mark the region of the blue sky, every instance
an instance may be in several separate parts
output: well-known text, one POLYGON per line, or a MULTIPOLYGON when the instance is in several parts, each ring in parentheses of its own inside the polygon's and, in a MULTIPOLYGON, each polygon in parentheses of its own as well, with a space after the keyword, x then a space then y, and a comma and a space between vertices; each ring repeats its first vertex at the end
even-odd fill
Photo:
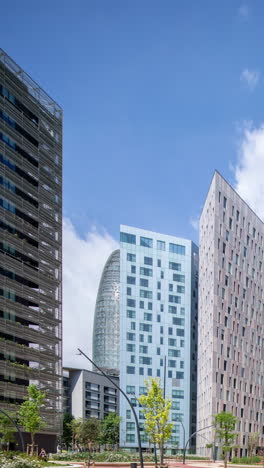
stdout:
POLYGON ((81 236, 93 225, 105 229, 117 239, 120 222, 176 235, 197 239, 197 234, 189 222, 199 214, 215 167, 232 183, 235 177, 229 166, 237 161, 238 126, 245 120, 253 120, 256 126, 261 122, 263 110, 263 81, 262 77, 264 32, 263 25, 264 5, 262 1, 225 1, 125 0, 27 1, 15 0, 1 4, 1 46, 64 108, 64 212, 72 221, 81 236), (258 73, 256 86, 250 89, 249 81, 240 79, 244 69, 258 73))

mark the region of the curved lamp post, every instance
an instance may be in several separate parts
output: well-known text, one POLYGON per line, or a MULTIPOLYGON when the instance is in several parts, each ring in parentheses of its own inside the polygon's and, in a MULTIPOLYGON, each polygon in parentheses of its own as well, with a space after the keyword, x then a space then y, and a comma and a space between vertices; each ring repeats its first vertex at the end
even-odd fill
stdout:
POLYGON ((80 349, 78 348, 79 353, 82 355, 96 368, 111 382, 113 386, 117 388, 119 392, 123 395, 129 404, 133 413, 136 425, 138 441, 139 451, 140 464, 141 468, 144 468, 143 456, 142 453, 141 440, 139 424, 136 412, 130 400, 126 394, 109 376, 98 366, 80 349))
POLYGON ((25 446, 23 436, 21 430, 20 430, 18 425, 17 424, 4 410, 0 409, 0 412, 4 414, 11 422, 16 428, 19 434, 20 439, 22 447, 22 451, 25 452, 25 446))
POLYGON ((191 435, 187 441, 184 448, 183 455, 183 464, 185 464, 186 454, 186 450, 189 442, 192 438, 194 436, 198 433, 204 430, 209 428, 214 427, 214 424, 212 424, 210 425, 198 430, 191 434, 191 435))

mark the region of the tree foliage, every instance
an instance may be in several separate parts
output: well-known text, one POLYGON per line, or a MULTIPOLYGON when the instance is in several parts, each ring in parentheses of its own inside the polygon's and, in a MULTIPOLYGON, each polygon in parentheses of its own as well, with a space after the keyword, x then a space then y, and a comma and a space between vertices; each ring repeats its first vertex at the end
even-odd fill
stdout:
POLYGON ((119 426, 122 418, 115 413, 109 413, 106 418, 102 421, 101 422, 101 434, 100 438, 102 444, 109 444, 113 445, 118 444, 119 440, 119 426))
MULTIPOLYGON (((14 426, 6 415, 0 413, 0 435, 1 433, 0 441, 2 446, 6 446, 7 450, 9 449, 9 445, 10 443, 15 441, 14 433, 16 430, 14 426)), ((13 414, 9 416, 12 418, 13 414)))
POLYGON ((94 444, 99 442, 100 438, 100 422, 98 419, 93 418, 89 419, 88 419, 81 422, 78 428, 78 438, 83 447, 89 448, 87 449, 90 450, 94 444))
POLYGON ((258 432, 254 432, 256 433, 249 434, 248 439, 248 451, 249 457, 252 457, 254 453, 255 452, 259 442, 259 434, 258 432))
POLYGON ((226 412, 222 412, 214 416, 214 424, 216 428, 216 438, 221 442, 222 446, 222 453, 224 461, 225 468, 227 467, 227 459, 228 453, 231 449, 235 447, 234 442, 236 438, 235 427, 237 420, 237 418, 231 413, 226 412))
POLYGON ((70 445, 72 444, 73 435, 73 431, 72 422, 74 418, 70 413, 65 413, 63 417, 63 432, 61 437, 61 441, 62 443, 66 448, 68 450, 70 445))
POLYGON ((33 454, 35 441, 35 434, 45 427, 46 425, 41 414, 41 409, 44 405, 46 395, 38 389, 36 385, 32 384, 27 387, 28 395, 26 400, 21 404, 18 417, 19 423, 23 426, 25 430, 31 434, 31 441, 32 447, 31 454, 33 454))
POLYGON ((146 381, 147 394, 139 396, 139 401, 143 408, 143 412, 145 417, 145 429, 151 442, 155 444, 159 447, 161 466, 163 463, 163 453, 164 443, 170 438, 173 428, 173 424, 169 422, 169 415, 172 401, 163 397, 163 393, 159 379, 152 378, 152 379, 146 381))

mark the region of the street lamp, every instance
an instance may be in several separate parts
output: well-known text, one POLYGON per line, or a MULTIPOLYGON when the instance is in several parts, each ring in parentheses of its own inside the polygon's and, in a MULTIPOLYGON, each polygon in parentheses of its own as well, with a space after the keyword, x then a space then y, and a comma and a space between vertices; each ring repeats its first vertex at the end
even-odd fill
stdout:
POLYGON ((16 428, 19 434, 20 439, 22 448, 22 451, 25 452, 25 446, 23 437, 22 433, 17 424, 4 410, 0 409, 0 412, 4 414, 12 423, 16 428))
POLYGON ((106 373, 85 354, 82 350, 78 348, 79 353, 82 355, 97 369, 111 382, 113 386, 117 388, 120 393, 124 396, 130 406, 133 413, 136 425, 138 440, 139 452, 140 464, 141 468, 144 468, 143 456, 142 452, 141 441, 140 431, 138 419, 135 409, 130 400, 126 394, 106 373))

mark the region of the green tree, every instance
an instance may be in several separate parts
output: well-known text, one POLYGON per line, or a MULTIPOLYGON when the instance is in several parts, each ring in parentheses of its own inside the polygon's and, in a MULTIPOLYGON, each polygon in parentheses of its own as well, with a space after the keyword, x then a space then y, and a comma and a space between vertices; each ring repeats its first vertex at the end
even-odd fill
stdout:
POLYGON ((169 422, 169 415, 172 401, 163 397, 163 393, 159 379, 152 378, 152 379, 146 381, 147 395, 141 395, 138 399, 143 408, 143 413, 145 417, 145 429, 152 443, 156 444, 159 448, 160 456, 160 464, 163 465, 163 459, 164 443, 170 438, 173 428, 173 424, 169 422))
POLYGON ((18 416, 19 422, 24 428, 28 432, 31 434, 31 456, 34 452, 35 436, 38 431, 46 426, 46 425, 41 414, 41 409, 44 405, 46 395, 38 389, 36 385, 32 384, 27 387, 28 395, 26 400, 21 404, 18 416))
MULTIPOLYGON (((15 427, 13 425, 10 420, 6 415, 2 414, 0 414, 0 432, 1 436, 0 438, 1 446, 6 446, 6 449, 9 450, 9 445, 11 442, 15 442, 14 432, 16 431, 15 427)), ((11 418, 14 415, 10 415, 11 418)))
POLYGON ((67 451, 72 443, 73 435, 73 431, 72 422, 74 418, 70 413, 65 413, 63 417, 63 431, 62 433, 61 440, 62 444, 66 447, 67 451))
POLYGON ((119 426, 122 418, 115 413, 109 413, 105 419, 101 422, 101 435, 100 439, 102 444, 109 444, 114 445, 118 444, 119 440, 119 426))
POLYGON ((249 457, 252 457, 254 453, 255 452, 258 445, 259 439, 259 434, 260 433, 256 432, 251 434, 248 436, 248 451, 249 457))
POLYGON ((97 419, 93 418, 85 420, 81 423, 78 429, 78 437, 81 443, 88 451, 88 466, 90 466, 91 454, 91 450, 94 444, 100 442, 101 428, 101 422, 97 419))
POLYGON ((237 419, 232 413, 224 412, 224 411, 214 416, 214 423, 216 430, 216 437, 222 445, 222 455, 224 460, 224 464, 225 468, 227 467, 227 462, 228 454, 232 448, 235 448, 234 442, 237 434, 234 432, 237 419))
POLYGON ((82 422, 84 421, 80 418, 76 419, 73 419, 70 424, 72 432, 72 443, 75 447, 76 445, 79 450, 81 442, 80 439, 80 429, 82 422))

